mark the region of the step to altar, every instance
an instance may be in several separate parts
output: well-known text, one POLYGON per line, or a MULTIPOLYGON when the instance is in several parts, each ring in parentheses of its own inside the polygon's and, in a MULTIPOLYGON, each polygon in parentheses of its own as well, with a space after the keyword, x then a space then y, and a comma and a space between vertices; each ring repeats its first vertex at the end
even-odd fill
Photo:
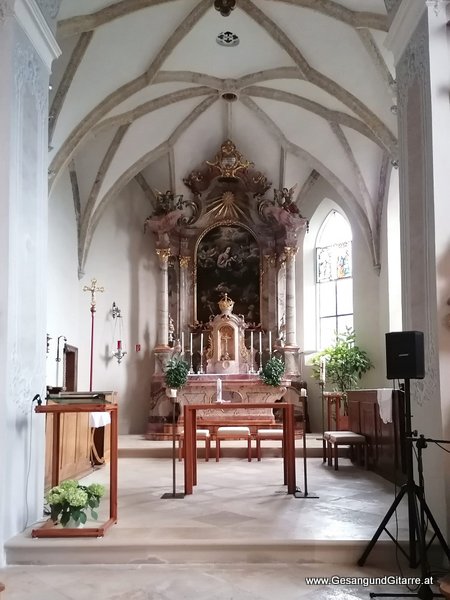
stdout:
MULTIPOLYGON (((184 432, 183 427, 179 425, 166 424, 149 424, 147 432, 145 436, 146 440, 157 440, 161 441, 165 440, 168 441, 173 439, 174 428, 176 437, 184 432)), ((250 429, 251 435, 255 437, 257 429, 261 428, 270 429, 282 429, 281 424, 279 427, 272 425, 267 426, 267 424, 256 422, 251 423, 245 422, 250 429)), ((302 439, 303 435, 303 429, 302 424, 296 423, 295 434, 295 439, 302 439)), ((213 440, 214 438, 215 432, 222 423, 217 424, 213 426, 203 427, 201 423, 198 423, 198 428, 205 428, 209 429, 213 440)))
MULTIPOLYGON (((145 436, 129 435, 119 436, 119 458, 172 458, 173 440, 172 433, 161 432, 160 437, 153 439, 149 439, 145 436)), ((246 441, 230 440, 221 443, 221 455, 226 458, 247 458, 247 445, 246 441)), ((322 458, 322 439, 320 433, 306 434, 306 457, 311 458, 322 458)), ((281 440, 263 440, 262 445, 262 458, 281 457, 281 440)), ((295 436, 296 458, 303 457, 303 438, 295 436)), ((204 443, 201 439, 198 443, 198 459, 204 460, 204 443)), ((346 457, 348 453, 348 448, 342 447, 339 450, 339 457, 346 457)), ((256 459, 256 441, 252 441, 252 458, 256 459)), ((213 439, 211 456, 214 456, 215 443, 213 439)), ((178 458, 178 440, 176 440, 176 455, 178 458)))

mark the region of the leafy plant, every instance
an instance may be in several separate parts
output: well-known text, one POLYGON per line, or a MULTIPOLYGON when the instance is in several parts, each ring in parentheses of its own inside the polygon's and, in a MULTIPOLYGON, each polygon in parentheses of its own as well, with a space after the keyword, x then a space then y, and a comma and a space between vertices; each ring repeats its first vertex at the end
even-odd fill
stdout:
POLYGON ((104 494, 105 490, 103 485, 93 483, 87 486, 82 485, 75 480, 68 480, 52 488, 46 493, 45 500, 49 505, 53 522, 66 526, 71 519, 76 525, 85 524, 87 520, 86 510, 90 510, 90 514, 93 519, 98 519, 98 513, 94 510, 99 507, 100 499, 104 494))
POLYGON ((275 386, 279 386, 281 382, 283 375, 285 371, 285 364, 280 358, 276 357, 271 357, 267 362, 263 368, 260 374, 262 381, 268 385, 275 386))
POLYGON ((331 382, 335 390, 345 394, 348 390, 353 389, 358 387, 358 383, 364 373, 374 367, 367 353, 355 344, 355 332, 350 328, 346 328, 345 333, 337 334, 336 339, 336 343, 315 355, 311 362, 313 366, 312 377, 319 381, 321 375, 320 368, 321 362, 324 358, 326 362, 326 380, 331 382))
POLYGON ((178 357, 173 357, 168 360, 164 371, 165 377, 165 382, 167 387, 173 389, 179 389, 186 383, 189 370, 189 365, 183 360, 178 357))

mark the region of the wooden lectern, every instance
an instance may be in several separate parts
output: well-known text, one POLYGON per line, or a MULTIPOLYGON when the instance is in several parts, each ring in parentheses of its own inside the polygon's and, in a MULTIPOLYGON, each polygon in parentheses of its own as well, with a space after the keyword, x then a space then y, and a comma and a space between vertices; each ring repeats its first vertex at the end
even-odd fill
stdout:
POLYGON ((111 416, 110 437, 110 508, 109 519, 97 527, 75 528, 56 528, 50 518, 39 528, 32 530, 32 537, 42 538, 59 537, 102 537, 107 529, 113 524, 117 522, 117 474, 118 452, 118 404, 85 402, 79 397, 79 402, 41 405, 35 408, 36 413, 52 414, 53 420, 52 455, 52 487, 59 485, 59 470, 61 446, 61 415, 67 413, 109 412, 111 416))

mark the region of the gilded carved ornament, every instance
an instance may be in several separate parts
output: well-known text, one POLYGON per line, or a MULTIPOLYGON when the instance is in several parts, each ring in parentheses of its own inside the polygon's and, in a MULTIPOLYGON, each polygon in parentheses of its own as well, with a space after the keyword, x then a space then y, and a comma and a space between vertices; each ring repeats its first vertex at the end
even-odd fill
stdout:
POLYGON ((169 248, 157 248, 156 251, 157 255, 160 260, 161 264, 167 264, 171 253, 169 248))
POLYGON ((267 254, 263 256, 268 266, 273 267, 276 265, 276 255, 272 254, 267 254))
POLYGON ((191 257, 189 256, 180 256, 179 259, 179 263, 181 268, 185 269, 188 268, 191 260, 191 257))
POLYGON ((221 177, 228 179, 236 179, 238 171, 244 170, 253 165, 251 162, 246 160, 241 153, 237 150, 235 145, 232 141, 228 139, 222 145, 219 152, 216 156, 214 161, 206 161, 208 165, 218 170, 221 177))
POLYGON ((294 259, 296 254, 297 254, 298 248, 296 247, 285 247, 284 249, 284 253, 287 261, 290 261, 294 259))

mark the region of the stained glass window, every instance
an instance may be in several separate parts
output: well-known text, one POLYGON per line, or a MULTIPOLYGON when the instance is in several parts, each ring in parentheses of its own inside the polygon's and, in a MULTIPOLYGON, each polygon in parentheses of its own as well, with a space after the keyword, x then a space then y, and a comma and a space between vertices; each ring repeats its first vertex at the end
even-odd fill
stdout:
POLYGON ((336 333, 343 333, 347 327, 353 327, 353 291, 352 268, 352 235, 349 223, 337 211, 332 211, 325 220, 319 234, 316 246, 316 271, 318 314, 318 333, 320 350, 335 343, 336 333))

